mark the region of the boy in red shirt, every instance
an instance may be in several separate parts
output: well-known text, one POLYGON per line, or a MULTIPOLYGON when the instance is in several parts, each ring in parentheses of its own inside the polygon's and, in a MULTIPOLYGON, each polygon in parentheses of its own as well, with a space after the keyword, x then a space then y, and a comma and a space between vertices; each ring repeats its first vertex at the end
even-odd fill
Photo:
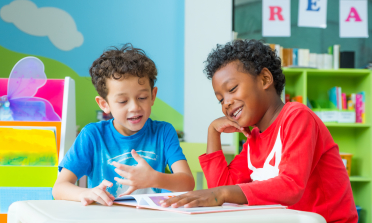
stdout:
POLYGON ((325 125, 309 108, 300 103, 283 103, 279 97, 285 84, 285 78, 281 69, 281 62, 269 46, 255 40, 238 40, 223 46, 219 45, 208 57, 205 71, 212 82, 216 97, 220 102, 225 116, 213 121, 208 130, 208 140, 207 153, 199 157, 200 162, 208 182, 209 189, 191 192, 180 196, 163 201, 163 206, 181 207, 212 206, 220 205, 225 202, 254 205, 282 204, 296 210, 314 212, 320 214, 329 222, 342 222, 353 223, 357 222, 358 218, 348 175, 339 154, 339 149, 325 125), (236 132, 243 132, 247 137, 247 141, 243 146, 242 152, 227 166, 221 147, 220 136, 221 132, 229 133, 236 132), (249 125, 254 127, 250 132, 249 125))

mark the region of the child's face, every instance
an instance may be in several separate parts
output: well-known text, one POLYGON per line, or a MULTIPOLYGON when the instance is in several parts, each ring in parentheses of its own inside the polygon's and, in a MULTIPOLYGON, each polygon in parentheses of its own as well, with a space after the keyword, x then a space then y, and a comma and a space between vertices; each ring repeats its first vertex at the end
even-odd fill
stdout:
POLYGON ((106 80, 106 86, 108 90, 107 101, 100 97, 96 97, 96 101, 105 113, 111 113, 114 118, 114 127, 122 134, 128 136, 132 135, 139 131, 145 124, 151 113, 151 109, 156 97, 157 89, 155 86, 152 91, 151 89, 148 77, 139 78, 135 76, 127 75, 126 77, 119 80, 109 79, 106 80))
POLYGON ((221 103, 222 107, 222 111, 228 119, 235 122, 242 127, 246 127, 255 125, 260 121, 264 114, 266 101, 263 96, 264 91, 266 88, 265 84, 260 75, 256 76, 243 72, 243 64, 240 62, 231 62, 217 71, 212 78, 212 84, 217 98, 221 103))

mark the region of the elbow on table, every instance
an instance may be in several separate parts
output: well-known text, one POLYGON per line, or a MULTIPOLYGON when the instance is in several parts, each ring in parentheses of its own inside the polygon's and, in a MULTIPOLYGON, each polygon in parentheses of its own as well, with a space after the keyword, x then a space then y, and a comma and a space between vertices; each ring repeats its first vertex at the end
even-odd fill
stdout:
POLYGON ((291 194, 283 199, 282 205, 289 206, 291 206, 295 204, 300 201, 300 200, 302 197, 304 190, 298 190, 300 191, 295 191, 291 194))
POLYGON ((58 184, 56 188, 56 186, 55 184, 52 190, 52 195, 55 200, 61 200, 61 197, 59 195, 58 186, 58 184))

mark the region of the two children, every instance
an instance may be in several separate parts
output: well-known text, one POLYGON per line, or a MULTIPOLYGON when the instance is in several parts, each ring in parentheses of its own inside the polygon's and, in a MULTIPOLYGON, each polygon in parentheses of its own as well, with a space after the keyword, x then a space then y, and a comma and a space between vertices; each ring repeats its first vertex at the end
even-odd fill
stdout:
MULTIPOLYGON (((208 130, 208 138, 207 153, 199 158, 210 189, 191 192, 163 201, 162 205, 175 207, 216 206, 226 202, 253 205, 278 204, 287 205, 291 209, 314 212, 321 215, 329 222, 357 222, 357 216, 349 179, 338 152, 338 148, 324 124, 310 109, 299 103, 288 103, 284 105, 279 96, 285 84, 285 78, 281 69, 280 60, 269 47, 256 40, 238 40, 223 46, 219 45, 208 57, 205 70, 212 83, 217 98, 220 102, 225 116, 213 121, 208 130), (241 152, 228 166, 221 151, 220 133, 243 132, 248 138, 241 152)), ((168 124, 147 119, 157 91, 151 80, 151 69, 144 68, 133 70, 132 64, 141 61, 138 50, 133 54, 126 54, 121 57, 121 52, 107 52, 94 62, 90 72, 94 83, 100 96, 95 99, 103 111, 112 113, 114 117, 112 121, 90 124, 84 128, 61 164, 62 171, 52 192, 56 199, 81 200, 87 204, 94 200, 104 204, 111 204, 113 191, 104 191, 112 183, 103 180, 116 181, 114 190, 124 192, 123 185, 131 186, 124 194, 129 194, 136 189, 152 187, 168 189, 174 191, 189 190, 193 189, 193 180, 176 138, 174 129, 168 124), (91 189, 82 189, 73 185, 77 178, 88 174, 91 189), (158 160, 142 159, 135 151, 129 152, 134 148, 140 153, 151 147, 142 157, 147 157, 154 151, 162 157, 158 160), (171 166, 174 173, 167 176, 161 173, 166 163, 171 166), (132 140, 138 140, 147 137, 141 144, 131 144, 132 140), (116 177, 111 162, 116 168, 116 177), (121 180, 118 175, 127 178, 121 180), (126 165, 118 163, 124 161, 126 165), (135 161, 139 163, 134 167, 135 161)), ((154 64, 149 60, 143 58, 144 64, 154 64)))
POLYGON ((143 51, 128 44, 119 49, 114 49, 106 51, 94 62, 89 71, 92 78, 92 82, 99 94, 96 98, 96 102, 105 113, 111 113, 114 118, 112 120, 92 123, 84 127, 59 166, 60 173, 53 189, 53 195, 55 199, 80 201, 86 206, 95 201, 104 205, 112 205, 113 201, 117 196, 135 193, 157 193, 164 189, 172 191, 189 191, 194 189, 194 180, 179 143, 175 129, 169 123, 151 120, 149 116, 157 94, 157 89, 155 85, 157 70, 153 61, 147 57, 143 51), (76 186, 75 182, 84 175, 88 176, 88 189, 76 186), (167 164, 174 174, 164 174, 167 164))

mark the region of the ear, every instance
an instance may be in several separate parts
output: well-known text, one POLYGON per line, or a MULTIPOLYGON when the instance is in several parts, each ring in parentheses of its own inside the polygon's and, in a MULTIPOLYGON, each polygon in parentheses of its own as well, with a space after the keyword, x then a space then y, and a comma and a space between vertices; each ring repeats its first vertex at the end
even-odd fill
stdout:
POLYGON ((100 96, 96 96, 95 99, 98 105, 101 109, 103 111, 107 114, 110 114, 111 111, 108 103, 105 99, 100 96))
POLYGON ((152 105, 151 106, 155 105, 154 104, 154 102, 156 98, 158 88, 156 87, 154 87, 152 91, 152 96, 151 101, 152 99, 152 105))
POLYGON ((270 89, 268 88, 274 84, 273 76, 271 72, 265 67, 264 67, 261 71, 260 75, 259 75, 261 79, 263 88, 265 90, 270 89))

